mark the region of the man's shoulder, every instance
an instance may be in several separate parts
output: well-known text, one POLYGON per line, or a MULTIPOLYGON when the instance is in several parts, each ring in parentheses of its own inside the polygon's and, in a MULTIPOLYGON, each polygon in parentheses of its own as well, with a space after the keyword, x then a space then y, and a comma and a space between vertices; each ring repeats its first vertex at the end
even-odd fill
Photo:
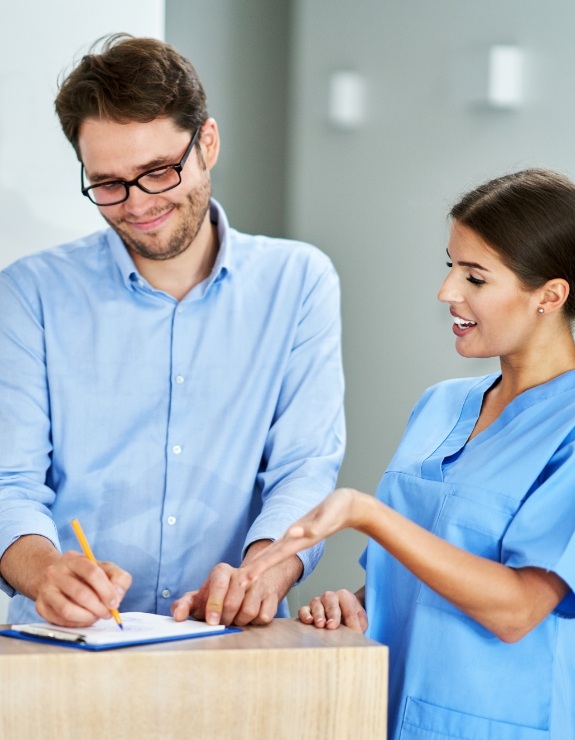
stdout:
POLYGON ((20 279, 25 276, 44 275, 49 272, 56 271, 61 275, 66 273, 67 269, 74 271, 80 271, 89 267, 94 260, 98 260, 98 256, 102 249, 107 249, 107 228, 81 238, 23 256, 6 267, 1 271, 7 276, 20 279))
POLYGON ((247 234, 230 228, 229 237, 234 261, 240 266, 251 266, 255 263, 278 270, 292 269, 307 272, 310 270, 321 272, 334 269, 330 258, 316 246, 304 241, 257 234, 247 234))

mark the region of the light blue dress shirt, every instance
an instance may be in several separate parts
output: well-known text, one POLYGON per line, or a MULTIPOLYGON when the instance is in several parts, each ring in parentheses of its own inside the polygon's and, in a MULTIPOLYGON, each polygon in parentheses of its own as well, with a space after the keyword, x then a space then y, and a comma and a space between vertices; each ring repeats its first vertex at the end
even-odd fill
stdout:
POLYGON ((447 381, 427 391, 414 409, 404 436, 378 488, 377 497, 423 527, 467 551, 516 568, 533 566, 556 572, 572 589, 554 612, 516 644, 506 644, 418 580, 376 543, 370 540, 364 562, 366 569, 366 602, 370 625, 367 635, 390 646, 389 740, 436 740, 453 737, 468 740, 564 740, 575 737, 575 539, 575 370, 519 395, 490 426, 466 444, 479 415, 484 395, 499 376, 447 381))
MULTIPOLYGON (((221 207, 212 200, 210 219, 217 224, 220 247, 213 272, 180 302, 144 281, 115 231, 106 230, 79 241, 21 259, 0 274, 0 556, 20 535, 41 534, 63 550, 79 549, 69 522, 78 517, 98 559, 113 561, 133 574, 133 583, 120 608, 168 614, 171 602, 185 591, 199 588, 216 562, 238 565, 247 546, 258 539, 277 539, 288 526, 334 488, 344 448, 343 387, 340 341, 339 282, 330 260, 316 248, 303 243, 242 234, 230 228, 221 207)), ((15 594, 8 613, 11 623, 39 618, 31 601, 15 594)), ((304 576, 314 568, 322 550, 303 552, 304 576)), ((10 585, 0 581, 1 588, 12 595, 10 585)))

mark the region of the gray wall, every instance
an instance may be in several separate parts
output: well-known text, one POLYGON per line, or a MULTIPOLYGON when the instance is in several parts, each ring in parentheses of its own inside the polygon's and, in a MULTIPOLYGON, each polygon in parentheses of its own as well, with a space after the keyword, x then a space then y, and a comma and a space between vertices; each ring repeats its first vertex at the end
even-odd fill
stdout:
MULTIPOLYGON (((343 288, 344 355, 347 383, 348 450, 339 482, 373 492, 401 434, 411 407, 425 387, 445 377, 485 373, 496 367, 492 361, 463 360, 455 354, 448 310, 437 302, 436 294, 445 272, 446 214, 457 195, 486 178, 527 166, 546 165, 575 176, 575 148, 572 143, 575 115, 575 96, 571 94, 575 57, 575 5, 569 0, 362 0, 295 0, 291 3, 270 3, 241 0, 209 4, 179 0, 167 0, 167 39, 177 25, 177 40, 195 61, 217 106, 230 156, 246 144, 233 122, 246 119, 236 85, 242 85, 251 102, 257 95, 260 115, 275 120, 277 100, 268 86, 257 84, 248 72, 258 65, 254 58, 262 51, 261 68, 282 66, 269 39, 289 39, 287 198, 276 184, 278 172, 253 158, 254 173, 229 165, 218 184, 225 207, 235 213, 240 205, 233 192, 246 186, 246 215, 235 216, 255 230, 282 228, 281 218, 268 227, 269 213, 285 206, 285 234, 314 242, 332 257, 339 271, 343 288), (522 46, 527 58, 527 100, 519 111, 492 110, 476 100, 486 80, 486 49, 502 42, 522 46), (366 79, 367 115, 364 127, 352 133, 335 129, 327 120, 329 74, 340 69, 357 71, 366 79), (263 180, 277 205, 272 208, 261 196, 263 180), (230 44, 234 49, 233 68, 227 67, 230 44)), ((326 588, 360 586, 363 576, 356 562, 365 540, 355 533, 343 533, 331 539, 318 570, 291 595, 292 607, 326 588)))
POLYGON ((273 2, 266 0, 212 0, 205 2, 182 0, 167 0, 166 39, 190 59, 202 80, 207 94, 208 110, 218 123, 222 140, 220 159, 213 173, 213 194, 224 204, 231 223, 243 231, 280 235, 285 233, 287 155, 286 136, 289 112, 287 108, 288 60, 291 3, 284 0, 273 2))

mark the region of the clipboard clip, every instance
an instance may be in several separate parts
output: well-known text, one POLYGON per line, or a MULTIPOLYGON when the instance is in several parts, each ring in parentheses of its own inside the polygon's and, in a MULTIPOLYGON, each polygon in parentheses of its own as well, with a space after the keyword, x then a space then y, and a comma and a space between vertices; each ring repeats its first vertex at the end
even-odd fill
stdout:
POLYGON ((61 631, 48 626, 44 627, 31 626, 19 626, 15 631, 25 634, 60 641, 64 641, 85 644, 86 640, 84 635, 80 633, 74 633, 61 631))

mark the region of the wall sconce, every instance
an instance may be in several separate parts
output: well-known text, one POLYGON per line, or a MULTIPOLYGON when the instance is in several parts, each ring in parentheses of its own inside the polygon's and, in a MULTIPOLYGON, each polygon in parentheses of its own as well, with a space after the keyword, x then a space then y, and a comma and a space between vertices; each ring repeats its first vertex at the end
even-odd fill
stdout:
POLYGON ((331 74, 329 81, 329 105, 328 118, 332 124, 341 129, 352 130, 360 128, 365 123, 365 82, 363 76, 356 72, 350 71, 338 71, 331 74))
POLYGON ((487 101, 490 106, 497 108, 513 109, 521 106, 524 99, 524 55, 522 49, 516 46, 506 45, 496 45, 489 48, 488 67, 488 82, 487 101))

